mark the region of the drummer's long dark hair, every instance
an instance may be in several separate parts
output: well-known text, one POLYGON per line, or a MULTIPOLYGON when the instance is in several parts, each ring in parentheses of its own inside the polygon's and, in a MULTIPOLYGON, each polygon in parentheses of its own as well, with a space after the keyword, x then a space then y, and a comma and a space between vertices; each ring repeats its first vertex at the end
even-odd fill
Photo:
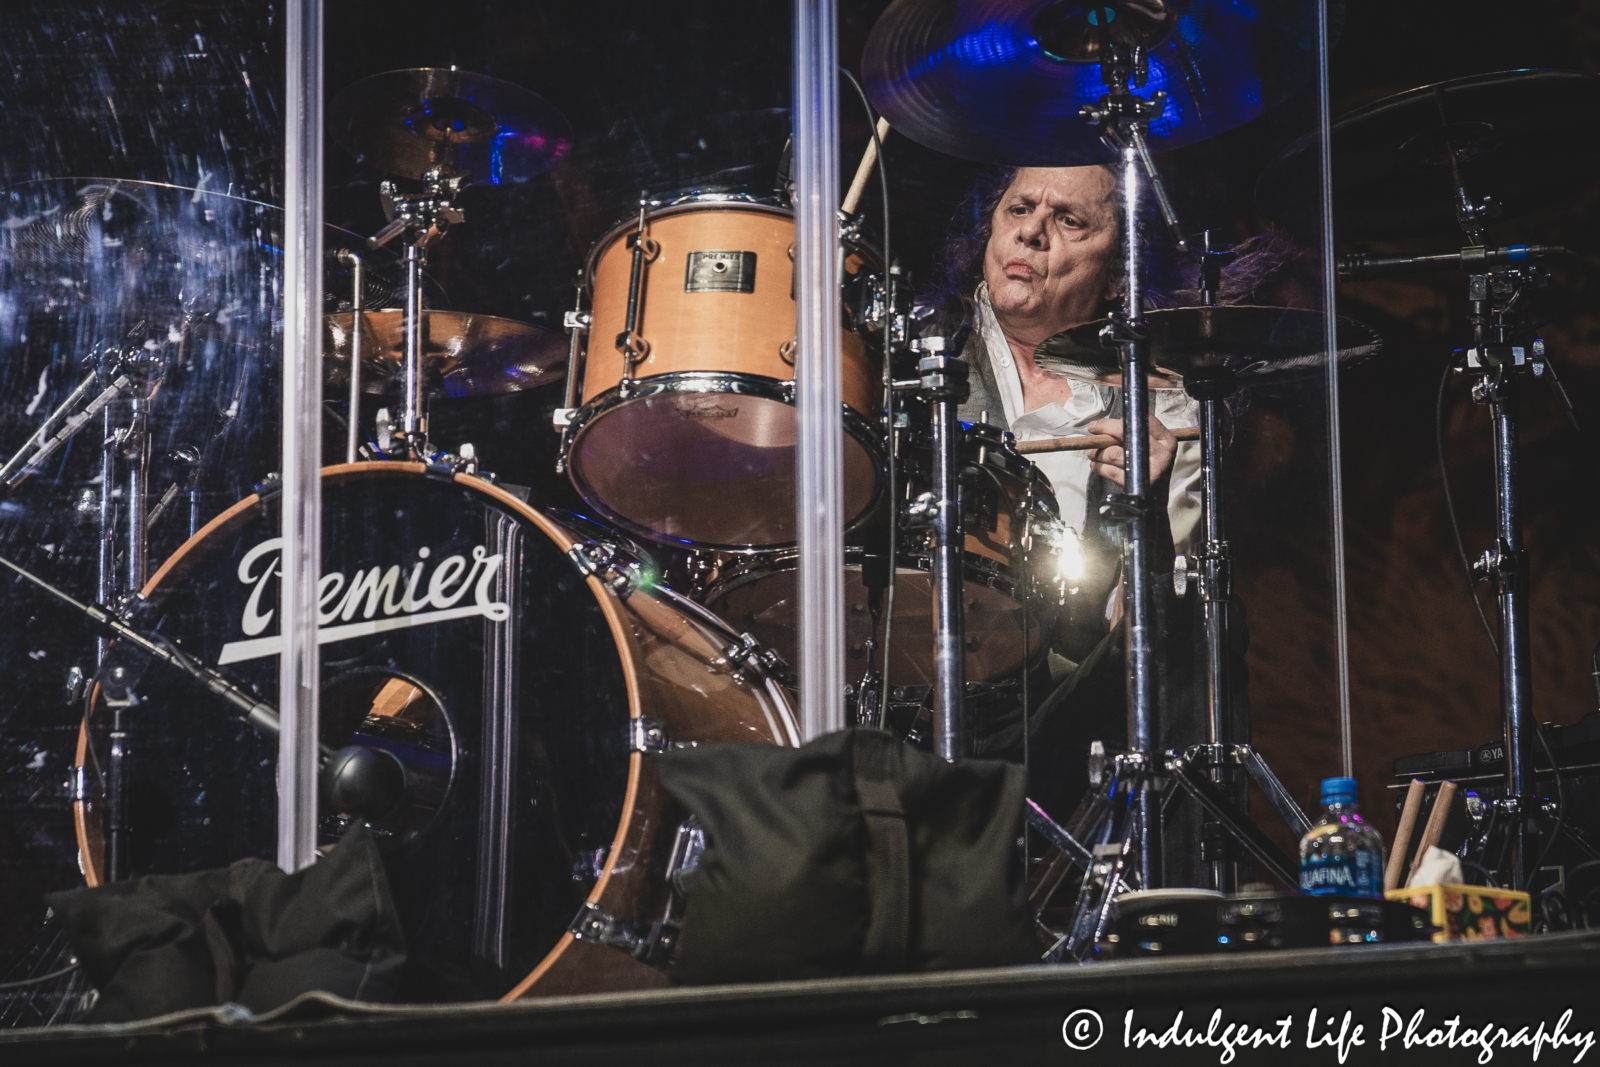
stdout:
MULTIPOLYGON (((983 276, 983 261, 995 211, 1018 171, 1014 167, 982 171, 955 214, 948 239, 935 258, 930 284, 921 289, 917 302, 936 314, 941 328, 951 331, 974 315, 974 293, 983 276)), ((1300 272, 1287 269, 1306 259, 1303 252, 1285 233, 1271 232, 1247 239, 1234 249, 1239 256, 1224 269, 1218 297, 1221 303, 1261 302, 1291 306, 1303 303, 1295 294, 1274 292, 1300 272)), ((1181 252, 1149 196, 1139 219, 1146 239, 1144 307, 1150 309, 1198 304, 1198 255, 1181 252)), ((1120 238, 1109 270, 1117 272, 1125 247, 1120 238)), ((1112 199, 1121 201, 1120 171, 1107 167, 1118 181, 1112 199)), ((1120 228, 1121 212, 1115 214, 1120 228)))

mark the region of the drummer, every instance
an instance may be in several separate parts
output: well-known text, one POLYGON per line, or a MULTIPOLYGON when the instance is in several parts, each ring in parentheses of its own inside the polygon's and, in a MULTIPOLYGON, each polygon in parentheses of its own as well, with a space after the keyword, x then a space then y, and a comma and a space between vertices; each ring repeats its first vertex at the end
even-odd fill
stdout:
MULTIPOLYGON (((1055 376, 1037 364, 1032 353, 1041 342, 1062 331, 1106 316, 1121 295, 1118 183, 1112 170, 1096 167, 1026 168, 998 176, 974 190, 967 229, 953 236, 943 252, 939 328, 951 337, 963 324, 971 328, 960 354, 970 365, 971 398, 959 413, 964 422, 986 421, 1011 431, 1020 441, 1102 433, 1120 442, 1088 452, 1041 453, 1031 457, 1052 484, 1065 523, 1087 536, 1092 571, 1071 603, 1081 605, 1056 632, 1049 679, 1038 677, 1028 727, 1034 754, 1030 793, 1050 811, 1068 812, 1088 787, 1085 759, 1091 739, 1117 744, 1124 727, 1125 690, 1116 555, 1089 503, 1125 484, 1121 390, 1055 376)), ((1179 390, 1158 390, 1151 395, 1150 460, 1153 493, 1164 494, 1168 505, 1152 529, 1159 550, 1152 556, 1159 572, 1170 571, 1174 552, 1185 551, 1199 522, 1199 447, 1176 441, 1170 427, 1196 425, 1197 405, 1179 390)), ((1021 758, 1023 724, 1020 705, 974 723, 979 754, 1021 758)), ((1147 257, 1148 304, 1171 304, 1175 293, 1192 284, 1172 248, 1147 257)), ((1181 612, 1161 611, 1167 625, 1167 677, 1181 693, 1191 640, 1181 612)), ((1194 732, 1192 700, 1164 700, 1163 732, 1174 739, 1194 732)))
MULTIPOLYGON (((960 355, 971 364, 971 396, 959 413, 964 422, 985 421, 1011 431, 1019 441, 1092 434, 1124 438, 1120 390, 1057 376, 1036 364, 1033 351, 1043 340, 1072 327, 1105 317, 1120 297, 1122 284, 1117 179, 1108 167, 1022 168, 980 185, 971 197, 971 225, 947 244, 942 260, 943 283, 937 297, 946 332, 968 323, 972 332, 960 355)), ((1168 427, 1196 425, 1197 405, 1180 390, 1153 391, 1149 457, 1153 482, 1166 481, 1168 510, 1175 552, 1185 552, 1200 518, 1198 444, 1177 442, 1168 427)), ((1091 451, 1034 454, 1033 460, 1052 485, 1065 523, 1082 534, 1091 523, 1088 502, 1091 478, 1123 486, 1126 451, 1120 443, 1091 451)), ((1172 257, 1156 255, 1147 276, 1174 289, 1183 283, 1172 257)), ((1119 596, 1105 604, 1108 623, 1120 608, 1119 596)), ((1162 571, 1170 569, 1171 558, 1155 561, 1162 571)))

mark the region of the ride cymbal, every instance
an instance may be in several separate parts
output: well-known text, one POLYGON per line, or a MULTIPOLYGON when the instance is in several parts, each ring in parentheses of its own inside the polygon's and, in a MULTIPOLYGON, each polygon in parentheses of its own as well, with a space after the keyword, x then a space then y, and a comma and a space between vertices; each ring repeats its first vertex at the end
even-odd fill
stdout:
POLYGON ((342 89, 329 106, 327 125, 340 144, 360 159, 390 174, 417 180, 436 166, 448 176, 467 173, 472 186, 523 181, 546 171, 570 149, 572 128, 560 111, 533 91, 492 77, 444 68, 420 68, 392 71, 368 77, 342 89))
MULTIPOLYGON (((425 392, 437 396, 464 397, 512 393, 559 381, 565 373, 569 340, 560 333, 513 320, 486 315, 429 309, 423 313, 423 375, 425 392)), ((363 312, 362 391, 382 395, 400 395, 404 354, 403 311, 397 308, 363 312)), ((324 335, 324 368, 330 387, 348 383, 352 314, 326 315, 324 335)))
MULTIPOLYGON (((1205 369, 1224 368, 1232 372, 1240 386, 1281 382, 1312 375, 1326 366, 1325 314, 1305 309, 1236 305, 1165 309, 1148 312, 1145 317, 1150 337, 1150 383, 1153 388, 1183 388, 1184 377, 1205 369)), ((1073 379, 1121 387, 1120 350, 1101 341, 1100 334, 1108 321, 1098 320, 1061 332, 1038 345, 1034 356, 1040 367, 1073 379)), ((1382 340, 1370 327, 1349 318, 1337 318, 1338 363, 1345 366, 1381 352, 1382 340)))
MULTIPOLYGON (((1346 239, 1393 238, 1458 231, 1452 152, 1470 196, 1493 196, 1507 216, 1543 207, 1554 197, 1576 195, 1600 177, 1600 75, 1566 70, 1523 70, 1480 75, 1421 87, 1374 102, 1337 118, 1332 124, 1331 151, 1334 227, 1346 239)), ((1303 136, 1269 164, 1258 180, 1255 198, 1265 214, 1280 223, 1300 230, 1320 225, 1320 166, 1319 137, 1314 133, 1303 136)))

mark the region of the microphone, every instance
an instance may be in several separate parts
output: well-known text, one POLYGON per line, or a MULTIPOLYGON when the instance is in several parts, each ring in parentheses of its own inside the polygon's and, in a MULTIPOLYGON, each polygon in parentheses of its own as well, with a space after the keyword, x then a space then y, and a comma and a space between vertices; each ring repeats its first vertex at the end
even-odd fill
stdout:
POLYGON ((1341 281, 1356 281, 1434 271, 1456 269, 1471 271, 1518 264, 1558 256, 1571 256, 1571 252, 1561 245, 1515 245, 1496 248, 1470 247, 1455 253, 1414 256, 1357 253, 1340 257, 1338 261, 1338 274, 1341 281))

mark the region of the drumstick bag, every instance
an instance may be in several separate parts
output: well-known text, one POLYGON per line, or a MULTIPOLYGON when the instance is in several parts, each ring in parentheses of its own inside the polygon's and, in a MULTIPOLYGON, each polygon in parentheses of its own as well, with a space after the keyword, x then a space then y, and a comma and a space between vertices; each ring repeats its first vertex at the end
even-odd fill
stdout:
POLYGON ((1005 965, 1036 961, 1016 843, 1022 831, 1024 776, 1022 767, 998 761, 947 762, 880 731, 858 728, 827 735, 797 749, 741 744, 706 745, 663 753, 657 763, 663 786, 694 815, 706 833, 706 848, 688 882, 685 914, 668 976, 680 984, 766 981, 1005 965))

